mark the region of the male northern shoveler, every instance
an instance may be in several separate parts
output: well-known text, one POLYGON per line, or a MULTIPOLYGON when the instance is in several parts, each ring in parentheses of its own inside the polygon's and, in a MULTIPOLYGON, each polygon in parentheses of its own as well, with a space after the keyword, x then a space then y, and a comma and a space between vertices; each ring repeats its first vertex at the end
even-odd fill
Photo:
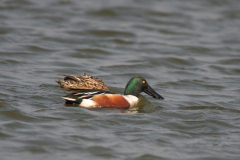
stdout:
POLYGON ((71 91, 72 93, 66 96, 61 98, 65 99, 67 104, 75 103, 82 107, 91 108, 111 108, 126 109, 135 105, 138 101, 140 92, 144 92, 157 99, 164 99, 164 98, 152 89, 144 78, 140 77, 134 77, 129 80, 129 81, 126 86, 124 91, 124 95, 117 94, 109 91, 99 90, 72 89, 71 91))
POLYGON ((109 90, 106 84, 100 79, 96 77, 88 75, 85 73, 82 75, 74 75, 58 74, 59 75, 65 76, 64 80, 56 80, 56 81, 62 88, 66 88, 83 89, 92 89, 107 90, 107 91, 109 90))

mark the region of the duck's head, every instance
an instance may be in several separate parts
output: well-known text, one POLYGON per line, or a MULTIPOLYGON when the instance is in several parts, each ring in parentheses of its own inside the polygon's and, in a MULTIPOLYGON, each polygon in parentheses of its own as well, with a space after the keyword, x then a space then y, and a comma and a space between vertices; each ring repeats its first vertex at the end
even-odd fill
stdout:
POLYGON ((140 77, 134 77, 130 79, 126 86, 124 91, 124 95, 133 95, 137 97, 138 97, 140 92, 144 92, 148 94, 154 98, 159 99, 164 99, 163 97, 153 90, 144 78, 140 77))

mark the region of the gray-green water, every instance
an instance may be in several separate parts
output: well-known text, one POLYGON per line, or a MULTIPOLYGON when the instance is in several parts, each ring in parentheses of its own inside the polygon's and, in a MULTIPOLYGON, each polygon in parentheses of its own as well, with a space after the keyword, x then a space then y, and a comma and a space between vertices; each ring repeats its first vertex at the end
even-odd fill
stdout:
POLYGON ((223 160, 240 159, 240 10, 240 2, 236 0, 122 0, 115 1, 107 0, 96 1, 87 0, 0 0, 0 7, 0 154, 1 160, 40 160, 44 159, 73 160, 82 159, 147 160, 161 159, 204 160, 219 159, 223 160), (77 107, 66 107, 60 97, 66 94, 56 83, 55 79, 63 79, 56 74, 81 74, 85 72, 100 78, 109 86, 111 91, 122 93, 127 82, 133 76, 140 75, 144 77, 154 89, 164 97, 164 101, 154 99, 143 93, 141 97, 141 103, 136 111, 108 109, 88 109, 77 107))

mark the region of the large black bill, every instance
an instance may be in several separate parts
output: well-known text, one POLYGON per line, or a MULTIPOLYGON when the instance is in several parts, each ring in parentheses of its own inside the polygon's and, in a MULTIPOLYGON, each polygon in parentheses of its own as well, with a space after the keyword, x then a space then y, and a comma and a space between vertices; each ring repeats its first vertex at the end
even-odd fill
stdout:
POLYGON ((146 89, 143 91, 154 98, 159 99, 165 99, 155 91, 149 86, 148 85, 148 89, 146 89))

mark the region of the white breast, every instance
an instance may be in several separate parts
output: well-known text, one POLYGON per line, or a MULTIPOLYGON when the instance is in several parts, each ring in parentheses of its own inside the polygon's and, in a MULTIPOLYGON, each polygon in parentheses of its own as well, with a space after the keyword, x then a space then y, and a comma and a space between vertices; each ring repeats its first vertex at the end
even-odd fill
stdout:
POLYGON ((136 96, 130 95, 124 95, 123 97, 130 103, 130 107, 131 107, 138 103, 138 98, 136 96))

